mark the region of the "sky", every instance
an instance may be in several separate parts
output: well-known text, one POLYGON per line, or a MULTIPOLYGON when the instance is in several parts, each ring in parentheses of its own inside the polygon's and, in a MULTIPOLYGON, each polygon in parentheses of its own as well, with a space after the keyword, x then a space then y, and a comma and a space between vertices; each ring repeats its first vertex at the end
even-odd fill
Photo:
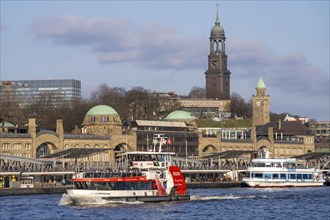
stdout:
MULTIPOLYGON (((129 90, 135 87, 141 87, 159 92, 175 92, 179 95, 187 95, 194 86, 205 88, 205 73, 208 61, 210 32, 215 22, 217 0, 173 1, 113 1, 109 0, 95 1, 50 0, 46 1, 12 0, 0 0, 0 81, 14 80, 61 79, 74 79, 81 80, 83 97, 89 98, 91 91, 97 89, 100 84, 105 83, 111 87, 120 87, 129 90)), ((293 1, 243 1, 219 1, 219 17, 226 36, 226 53, 228 57, 228 68, 231 72, 231 93, 238 93, 248 102, 256 92, 255 88, 261 76, 271 100, 270 110, 275 113, 289 113, 322 121, 330 121, 329 27, 329 0, 293 1)))

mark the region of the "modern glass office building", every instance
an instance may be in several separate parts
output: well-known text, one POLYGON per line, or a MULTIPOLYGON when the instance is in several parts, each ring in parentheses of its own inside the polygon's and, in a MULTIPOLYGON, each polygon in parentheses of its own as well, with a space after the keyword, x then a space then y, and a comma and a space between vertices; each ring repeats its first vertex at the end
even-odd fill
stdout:
POLYGON ((1 82, 1 95, 7 99, 11 99, 16 101, 19 105, 23 106, 28 104, 34 101, 40 100, 40 98, 46 98, 51 100, 55 104, 60 104, 64 102, 69 103, 73 103, 79 101, 81 97, 81 81, 73 79, 57 79, 55 80, 25 80, 9 81, 1 82))

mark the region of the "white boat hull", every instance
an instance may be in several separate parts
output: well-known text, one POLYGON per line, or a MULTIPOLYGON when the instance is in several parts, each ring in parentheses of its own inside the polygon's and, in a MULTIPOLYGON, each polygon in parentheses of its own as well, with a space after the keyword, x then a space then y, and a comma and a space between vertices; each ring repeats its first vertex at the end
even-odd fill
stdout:
POLYGON ((107 190, 81 190, 73 189, 71 190, 67 190, 67 196, 71 201, 72 203, 77 204, 83 204, 90 203, 88 204, 99 203, 103 203, 107 201, 122 202, 154 202, 173 201, 186 200, 190 200, 190 195, 157 195, 157 190, 117 190, 113 191, 107 190))
POLYGON ((324 185, 324 181, 275 181, 271 180, 267 181, 259 180, 247 179, 243 179, 243 181, 247 186, 252 187, 260 188, 273 187, 319 187, 324 185))

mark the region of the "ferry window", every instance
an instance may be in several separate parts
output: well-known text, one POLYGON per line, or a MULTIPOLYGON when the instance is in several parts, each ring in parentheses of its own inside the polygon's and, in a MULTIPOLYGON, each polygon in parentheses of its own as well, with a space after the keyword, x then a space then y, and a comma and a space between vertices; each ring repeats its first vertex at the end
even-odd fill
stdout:
POLYGON ((142 189, 141 182, 137 182, 136 184, 136 188, 137 190, 141 190, 142 189))
POLYGON ((303 175, 303 179, 310 179, 308 174, 301 174, 303 175))
POLYGON ((142 182, 141 187, 142 190, 146 190, 147 188, 147 183, 146 182, 142 182))
POLYGON ((131 182, 130 190, 131 189, 132 190, 136 190, 137 185, 136 182, 131 182))
POLYGON ((273 179, 279 179, 279 174, 273 174, 273 179))
POLYGON ((82 189, 81 184, 78 182, 74 182, 75 188, 78 189, 82 189))
POLYGON ((296 174, 290 174, 290 179, 296 179, 296 174))
POLYGON ((286 179, 286 174, 280 174, 280 179, 286 179))
POLYGON ((125 190, 126 184, 122 182, 117 182, 116 186, 117 184, 117 190, 125 190))
POLYGON ((104 178, 110 178, 111 174, 112 173, 108 172, 103 174, 104 178))
POLYGON ((268 179, 272 178, 272 174, 270 173, 265 173, 264 176, 264 178, 268 179))
POLYGON ((111 190, 115 190, 116 188, 115 183, 113 182, 109 182, 109 189, 111 190))
POLYGON ((297 179, 302 179, 302 174, 297 174, 297 179))
POLYGON ((257 178, 263 178, 263 174, 261 173, 254 173, 254 177, 257 178))
POLYGON ((80 182, 81 189, 88 189, 86 182, 80 182))
POLYGON ((152 182, 148 182, 147 184, 147 188, 148 190, 152 190, 153 186, 152 188, 152 182))
POLYGON ((131 189, 131 183, 130 182, 126 182, 125 185, 125 189, 129 189, 127 190, 131 189))

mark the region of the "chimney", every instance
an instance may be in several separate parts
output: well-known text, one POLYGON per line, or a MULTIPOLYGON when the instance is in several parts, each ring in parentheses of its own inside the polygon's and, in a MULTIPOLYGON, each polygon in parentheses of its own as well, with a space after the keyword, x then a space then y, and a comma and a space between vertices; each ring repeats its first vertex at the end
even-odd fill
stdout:
POLYGON ((35 118, 29 118, 28 123, 28 132, 32 138, 35 137, 36 137, 36 122, 35 118))
POLYGON ((64 134, 63 127, 63 120, 61 119, 57 119, 56 122, 56 133, 59 135, 60 139, 63 139, 63 132, 64 134))
POLYGON ((278 130, 281 130, 282 126, 281 119, 278 119, 278 130))

